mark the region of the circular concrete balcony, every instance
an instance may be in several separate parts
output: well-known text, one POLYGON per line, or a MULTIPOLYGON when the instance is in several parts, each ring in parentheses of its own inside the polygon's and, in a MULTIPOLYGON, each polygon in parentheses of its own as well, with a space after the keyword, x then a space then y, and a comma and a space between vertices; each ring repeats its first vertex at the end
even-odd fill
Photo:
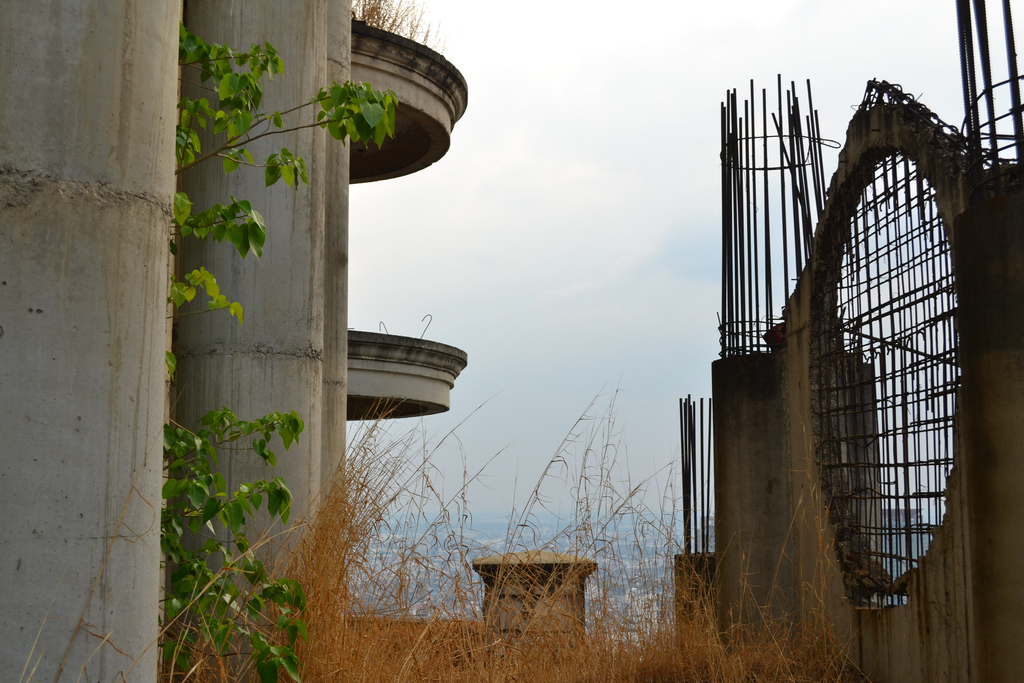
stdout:
POLYGON ((421 170, 439 160, 449 150, 451 129, 465 111, 468 99, 467 83, 461 73, 440 54, 412 40, 353 21, 352 26, 351 79, 357 82, 369 82, 374 88, 393 91, 399 100, 395 138, 386 140, 380 150, 373 144, 353 143, 350 159, 350 182, 354 184, 402 176, 421 170))
POLYGON ((384 334, 348 330, 348 420, 369 420, 383 418, 416 417, 444 412, 450 409, 450 392, 456 379, 467 363, 467 353, 457 348, 427 340, 384 334))

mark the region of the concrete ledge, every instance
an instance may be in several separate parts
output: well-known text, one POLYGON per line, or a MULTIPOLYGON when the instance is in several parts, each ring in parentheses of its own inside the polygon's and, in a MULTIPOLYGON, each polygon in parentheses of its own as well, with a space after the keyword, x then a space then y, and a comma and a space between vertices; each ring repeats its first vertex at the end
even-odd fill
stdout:
POLYGON ((367 26, 364 22, 352 21, 352 81, 369 82, 374 88, 393 91, 398 98, 399 104, 396 120, 396 137, 385 142, 382 149, 360 143, 351 145, 350 183, 359 183, 398 177, 416 172, 438 161, 449 150, 451 130, 466 110, 468 98, 467 83, 461 73, 441 55, 422 45, 397 35, 367 26))
POLYGON ((456 379, 467 364, 467 354, 461 349, 431 341, 400 336, 348 330, 348 393, 347 420, 366 420, 382 418, 414 417, 446 412, 450 407, 450 392, 456 379))

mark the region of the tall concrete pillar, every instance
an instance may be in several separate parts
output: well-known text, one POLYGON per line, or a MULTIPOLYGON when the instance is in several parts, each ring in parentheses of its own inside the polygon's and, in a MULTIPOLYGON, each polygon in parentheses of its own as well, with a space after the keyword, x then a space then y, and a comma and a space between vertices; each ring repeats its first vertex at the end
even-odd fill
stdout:
POLYGON ((736 356, 716 361, 712 366, 713 395, 716 516, 715 524, 717 612, 719 627, 724 633, 737 623, 756 624, 763 614, 777 620, 791 616, 795 605, 792 542, 792 518, 789 470, 790 466, 787 414, 784 381, 784 353, 736 356))
MULTIPOLYGON (((324 485, 329 483, 344 459, 346 440, 346 423, 348 382, 347 343, 349 172, 349 147, 331 139, 327 144, 326 156, 327 162, 326 171, 324 273, 324 327, 323 406, 321 473, 324 485)), ((342 83, 351 79, 351 0, 328 0, 328 43, 327 82, 336 81, 342 83)))
MULTIPOLYGON (((177 420, 194 428, 206 411, 228 405, 239 417, 252 418, 274 411, 296 410, 306 425, 298 443, 287 452, 278 447, 278 467, 268 468, 244 445, 220 454, 220 466, 230 486, 275 475, 285 478, 294 496, 294 515, 300 515, 311 504, 320 487, 323 332, 324 205, 326 132, 313 128, 264 138, 248 147, 258 161, 283 147, 306 160, 310 183, 289 189, 283 182, 266 189, 261 169, 244 168, 226 176, 219 161, 198 166, 181 176, 181 184, 199 209, 234 197, 249 200, 269 226, 263 257, 242 260, 231 245, 184 239, 180 261, 184 271, 204 266, 217 277, 222 294, 244 305, 245 319, 243 326, 222 311, 183 316, 178 324, 177 420)), ((326 81, 327 0, 190 0, 186 6, 185 24, 204 40, 245 48, 254 43, 271 42, 284 62, 284 74, 266 82, 261 108, 267 111, 288 109, 309 101, 326 81)), ((305 110, 303 122, 315 120, 315 111, 305 110)), ((193 310, 203 310, 205 302, 197 303, 193 310)))
POLYGON ((962 374, 959 401, 960 446, 958 468, 962 467, 967 491, 971 588, 973 601, 972 680, 999 683, 1024 680, 1024 595, 1019 575, 1024 564, 1024 545, 1020 541, 1024 522, 1024 349, 1024 192, 995 198, 966 211, 956 219, 952 243, 958 302, 959 357, 962 374))
POLYGON ((175 4, 125 0, 43 0, 0 3, 0 391, 0 615, 0 678, 17 681, 35 666, 33 680, 85 680, 155 680, 159 597, 159 520, 164 392, 163 354, 170 203, 173 190, 173 139, 178 9, 175 4))

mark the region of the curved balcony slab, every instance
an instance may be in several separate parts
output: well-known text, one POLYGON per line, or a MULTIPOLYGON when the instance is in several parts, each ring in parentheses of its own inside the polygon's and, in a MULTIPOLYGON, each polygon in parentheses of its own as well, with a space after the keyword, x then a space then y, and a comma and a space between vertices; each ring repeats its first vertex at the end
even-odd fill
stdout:
POLYGON ((413 41, 354 20, 352 26, 351 79, 357 82, 368 82, 376 89, 393 91, 398 99, 395 138, 386 140, 381 148, 361 143, 352 144, 350 159, 350 183, 360 183, 402 176, 421 170, 442 158, 449 148, 451 131, 465 111, 468 100, 468 88, 464 77, 449 61, 433 50, 413 41))
POLYGON ((348 330, 348 387, 347 420, 360 420, 423 416, 447 411, 450 407, 450 392, 456 379, 467 363, 467 354, 458 348, 426 340, 385 334, 348 330))

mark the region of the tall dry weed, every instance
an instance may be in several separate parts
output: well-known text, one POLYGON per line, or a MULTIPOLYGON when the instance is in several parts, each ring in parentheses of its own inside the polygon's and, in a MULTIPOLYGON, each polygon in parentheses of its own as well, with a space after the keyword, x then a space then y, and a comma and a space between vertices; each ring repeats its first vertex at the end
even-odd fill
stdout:
POLYGON ((472 537, 466 491, 474 477, 464 472, 462 486, 453 496, 444 495, 431 461, 434 451, 418 431, 390 437, 391 424, 369 426, 350 448, 347 464, 311 520, 290 569, 307 590, 309 638, 299 653, 305 664, 303 681, 483 681, 576 682, 621 681, 655 683, 702 681, 862 681, 848 665, 843 649, 825 625, 803 630, 786 623, 719 637, 711 590, 695 572, 683 578, 692 588, 675 599, 671 572, 673 555, 678 552, 674 487, 652 492, 654 481, 632 481, 621 436, 615 426, 613 400, 603 413, 593 414, 593 407, 574 425, 521 505, 511 512, 502 547, 481 547, 472 537), (587 585, 587 635, 507 642, 485 627, 480 611, 484 588, 469 566, 473 556, 535 548, 568 552, 597 560, 600 568, 587 585), (544 525, 568 490, 573 504, 553 533, 544 525), (661 500, 661 509, 648 503, 653 498, 661 500))
POLYGON ((397 34, 426 46, 438 52, 442 51, 436 28, 426 20, 424 6, 414 0, 353 0, 352 5, 353 18, 379 29, 397 34))

